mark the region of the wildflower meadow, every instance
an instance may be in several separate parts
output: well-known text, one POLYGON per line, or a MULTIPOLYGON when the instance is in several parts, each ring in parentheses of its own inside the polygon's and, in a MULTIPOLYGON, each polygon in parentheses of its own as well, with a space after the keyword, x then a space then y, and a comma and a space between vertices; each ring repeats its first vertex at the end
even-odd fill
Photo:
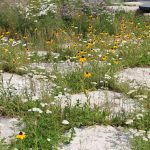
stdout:
MULTIPOLYGON (((1 0, 0 5, 0 150, 150 150, 150 17, 149 13, 139 13, 139 10, 134 11, 119 10, 119 6, 110 0, 105 1, 101 0, 96 1, 76 0, 31 0, 25 1, 1 0)), ((141 4, 132 2, 132 7, 136 8, 141 4)), ((120 3, 126 8, 129 4, 120 3)))

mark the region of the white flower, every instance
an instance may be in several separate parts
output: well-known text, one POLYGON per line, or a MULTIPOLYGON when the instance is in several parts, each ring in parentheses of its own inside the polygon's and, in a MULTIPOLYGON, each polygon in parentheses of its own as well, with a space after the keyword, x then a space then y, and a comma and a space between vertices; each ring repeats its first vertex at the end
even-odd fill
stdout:
POLYGON ((47 138, 47 141, 50 142, 52 140, 49 138, 47 138))
POLYGON ((55 105, 55 102, 52 102, 49 104, 54 105, 55 105))
POLYGON ((148 138, 144 137, 143 138, 144 141, 148 141, 148 138))
POLYGON ((4 42, 7 42, 8 41, 8 37, 4 37, 0 39, 4 42))
POLYGON ((144 135, 146 131, 144 130, 139 130, 139 133, 142 137, 143 135, 143 133, 144 135))
POLYGON ((111 76, 110 76, 106 74, 105 73, 105 77, 104 78, 109 80, 110 78, 111 80, 111 76))
POLYGON ((150 141, 150 131, 148 131, 147 136, 150 141))
POLYGON ((15 41, 13 41, 12 46, 16 46, 17 44, 17 42, 15 41))
POLYGON ((48 114, 52 114, 52 111, 48 110, 46 110, 47 115, 48 114))
POLYGON ((132 121, 134 120, 130 119, 126 121, 126 124, 132 124, 134 122, 132 121))
POLYGON ((137 95, 134 97, 139 98, 147 99, 147 95, 137 95))
POLYGON ((47 103, 40 103, 41 106, 44 107, 48 105, 47 103))
POLYGON ((28 111, 39 112, 39 113, 43 113, 43 111, 39 108, 31 108, 33 109, 29 109, 28 111))
POLYGON ((143 114, 138 114, 136 115, 137 119, 139 119, 143 118, 143 114))
POLYGON ((130 135, 130 138, 133 139, 134 138, 133 135, 130 135))
POLYGON ((111 63, 107 63, 107 65, 111 66, 111 63))
POLYGON ((54 79, 58 78, 54 75, 49 76, 54 79))
POLYGON ((126 94, 129 95, 133 93, 137 91, 135 90, 131 90, 126 94))
POLYGON ((137 133, 137 129, 130 129, 128 130, 132 133, 130 134, 136 134, 137 133))
POLYGON ((63 119, 62 124, 67 125, 70 123, 66 120, 64 120, 63 119))
POLYGON ((91 82, 91 84, 96 85, 98 84, 95 82, 91 82))
POLYGON ((137 136, 135 137, 141 136, 139 132, 138 131, 133 135, 135 136, 137 136))

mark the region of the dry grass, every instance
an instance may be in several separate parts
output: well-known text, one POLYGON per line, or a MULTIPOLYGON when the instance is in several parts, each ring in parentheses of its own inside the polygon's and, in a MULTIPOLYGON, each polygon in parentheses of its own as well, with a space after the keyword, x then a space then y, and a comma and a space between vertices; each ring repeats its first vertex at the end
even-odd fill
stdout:
POLYGON ((13 6, 17 4, 17 3, 21 3, 23 5, 27 5, 28 1, 29 0, 0 0, 3 2, 0 3, 0 7, 5 5, 6 4, 12 5, 13 6))

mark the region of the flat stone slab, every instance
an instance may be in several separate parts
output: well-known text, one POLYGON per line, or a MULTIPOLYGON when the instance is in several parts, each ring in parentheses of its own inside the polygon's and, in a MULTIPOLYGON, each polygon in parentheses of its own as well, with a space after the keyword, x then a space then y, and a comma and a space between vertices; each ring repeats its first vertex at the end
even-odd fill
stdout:
POLYGON ((123 11, 127 12, 131 11, 135 11, 139 9, 139 6, 125 6, 122 5, 118 6, 106 6, 106 10, 107 9, 115 11, 123 11))
POLYGON ((141 2, 124 2, 123 5, 130 6, 139 6, 143 3, 141 2))
POLYGON ((142 15, 150 17, 150 13, 145 13, 142 15))
POLYGON ((17 125, 19 122, 17 118, 8 118, 0 117, 0 140, 4 139, 4 141, 8 143, 9 142, 10 142, 11 137, 17 134, 18 134, 19 130, 20 129, 23 127, 18 127, 17 125))
POLYGON ((33 63, 29 66, 33 69, 36 69, 37 68, 46 70, 47 72, 51 72, 55 70, 55 68, 58 72, 62 73, 66 73, 72 71, 76 71, 74 70, 81 67, 79 63, 67 61, 63 62, 55 63, 33 63))
POLYGON ((132 87, 138 86, 142 86, 150 88, 150 68, 141 68, 135 67, 137 68, 130 68, 123 70, 117 74, 118 81, 121 83, 124 82, 129 82, 129 85, 132 87))
POLYGON ((12 92, 12 94, 20 95, 24 94, 25 95, 37 97, 37 98, 41 96, 42 91, 44 91, 48 89, 52 88, 52 83, 48 82, 47 81, 47 80, 43 78, 42 80, 43 75, 42 77, 41 75, 41 79, 34 78, 36 77, 40 77, 40 75, 38 76, 33 76, 33 78, 31 78, 27 76, 23 76, 15 74, 9 73, 4 72, 4 73, 1 74, 2 81, 0 89, 1 88, 3 90, 12 92))
POLYGON ((68 106, 66 105, 74 106, 78 103, 82 106, 87 103, 88 104, 93 108, 94 106, 98 106, 101 107, 101 110, 105 109, 109 110, 114 113, 127 112, 131 112, 135 111, 138 107, 137 102, 136 102, 132 99, 127 98, 123 95, 119 93, 111 91, 103 90, 100 90, 96 91, 89 92, 85 95, 84 93, 82 93, 71 95, 63 96, 65 95, 56 96, 55 98, 57 103, 58 103, 63 107, 68 106))
POLYGON ((123 132, 118 128, 117 128, 110 126, 100 126, 96 125, 94 126, 88 127, 80 129, 76 128, 75 129, 75 136, 71 142, 70 144, 64 146, 63 148, 59 149, 60 150, 131 150, 130 144, 129 142, 128 135, 123 132))

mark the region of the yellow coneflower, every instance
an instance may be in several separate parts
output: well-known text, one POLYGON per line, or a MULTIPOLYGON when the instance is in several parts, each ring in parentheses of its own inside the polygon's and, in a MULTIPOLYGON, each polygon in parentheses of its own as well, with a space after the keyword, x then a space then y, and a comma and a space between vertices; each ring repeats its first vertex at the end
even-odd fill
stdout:
POLYGON ((0 35, 0 38, 3 38, 4 36, 5 35, 0 35))
POLYGON ((91 30, 92 29, 93 29, 92 25, 91 25, 87 28, 91 30))
POLYGON ((81 57, 80 54, 80 53, 79 51, 76 55, 76 57, 77 59, 81 57))
POLYGON ((87 50, 88 49, 92 48, 93 44, 92 42, 88 42, 88 44, 86 46, 87 50))
POLYGON ((149 28, 150 26, 149 25, 145 25, 146 28, 149 28))
POLYGON ((132 35, 131 34, 127 34, 126 36, 128 39, 131 38, 132 35))
POLYGON ((108 57, 109 56, 103 55, 105 56, 102 56, 101 60, 104 61, 106 61, 108 57))
POLYGON ((82 50, 79 52, 82 56, 82 54, 85 54, 88 53, 82 50))
POLYGON ((114 64, 118 64, 119 63, 117 59, 115 59, 114 62, 114 64))
POLYGON ((116 45, 114 45, 113 48, 116 49, 119 47, 116 45))
POLYGON ((77 44, 73 44, 72 47, 77 47, 77 44))
POLYGON ((23 39, 27 39, 27 36, 24 36, 23 39))
POLYGON ((7 33, 6 31, 6 35, 9 35, 10 34, 9 30, 7 33))
POLYGON ((4 52, 7 53, 8 51, 7 47, 6 49, 5 47, 4 52))
POLYGON ((115 40, 114 45, 118 45, 119 43, 120 42, 116 41, 115 40))
POLYGON ((128 22, 132 25, 134 24, 132 21, 128 22))
POLYGON ((9 41, 12 42, 15 40, 12 38, 10 38, 9 41))
POLYGON ((12 62, 13 63, 15 64, 17 61, 16 59, 13 59, 12 62))
POLYGON ((53 40, 47 40, 46 44, 47 43, 49 45, 51 45, 53 42, 53 40))
POLYGON ((17 137, 15 138, 23 140, 26 136, 25 133, 21 132, 15 136, 17 137))
POLYGON ((89 72, 85 72, 84 75, 85 78, 89 78, 93 75, 89 72))
POLYGON ((112 47, 109 51, 112 53, 116 52, 115 51, 114 47, 113 49, 112 47))
POLYGON ((87 59, 83 56, 82 55, 79 59, 80 63, 84 63, 87 59))
POLYGON ((90 14, 89 19, 92 19, 94 17, 91 15, 90 14))

